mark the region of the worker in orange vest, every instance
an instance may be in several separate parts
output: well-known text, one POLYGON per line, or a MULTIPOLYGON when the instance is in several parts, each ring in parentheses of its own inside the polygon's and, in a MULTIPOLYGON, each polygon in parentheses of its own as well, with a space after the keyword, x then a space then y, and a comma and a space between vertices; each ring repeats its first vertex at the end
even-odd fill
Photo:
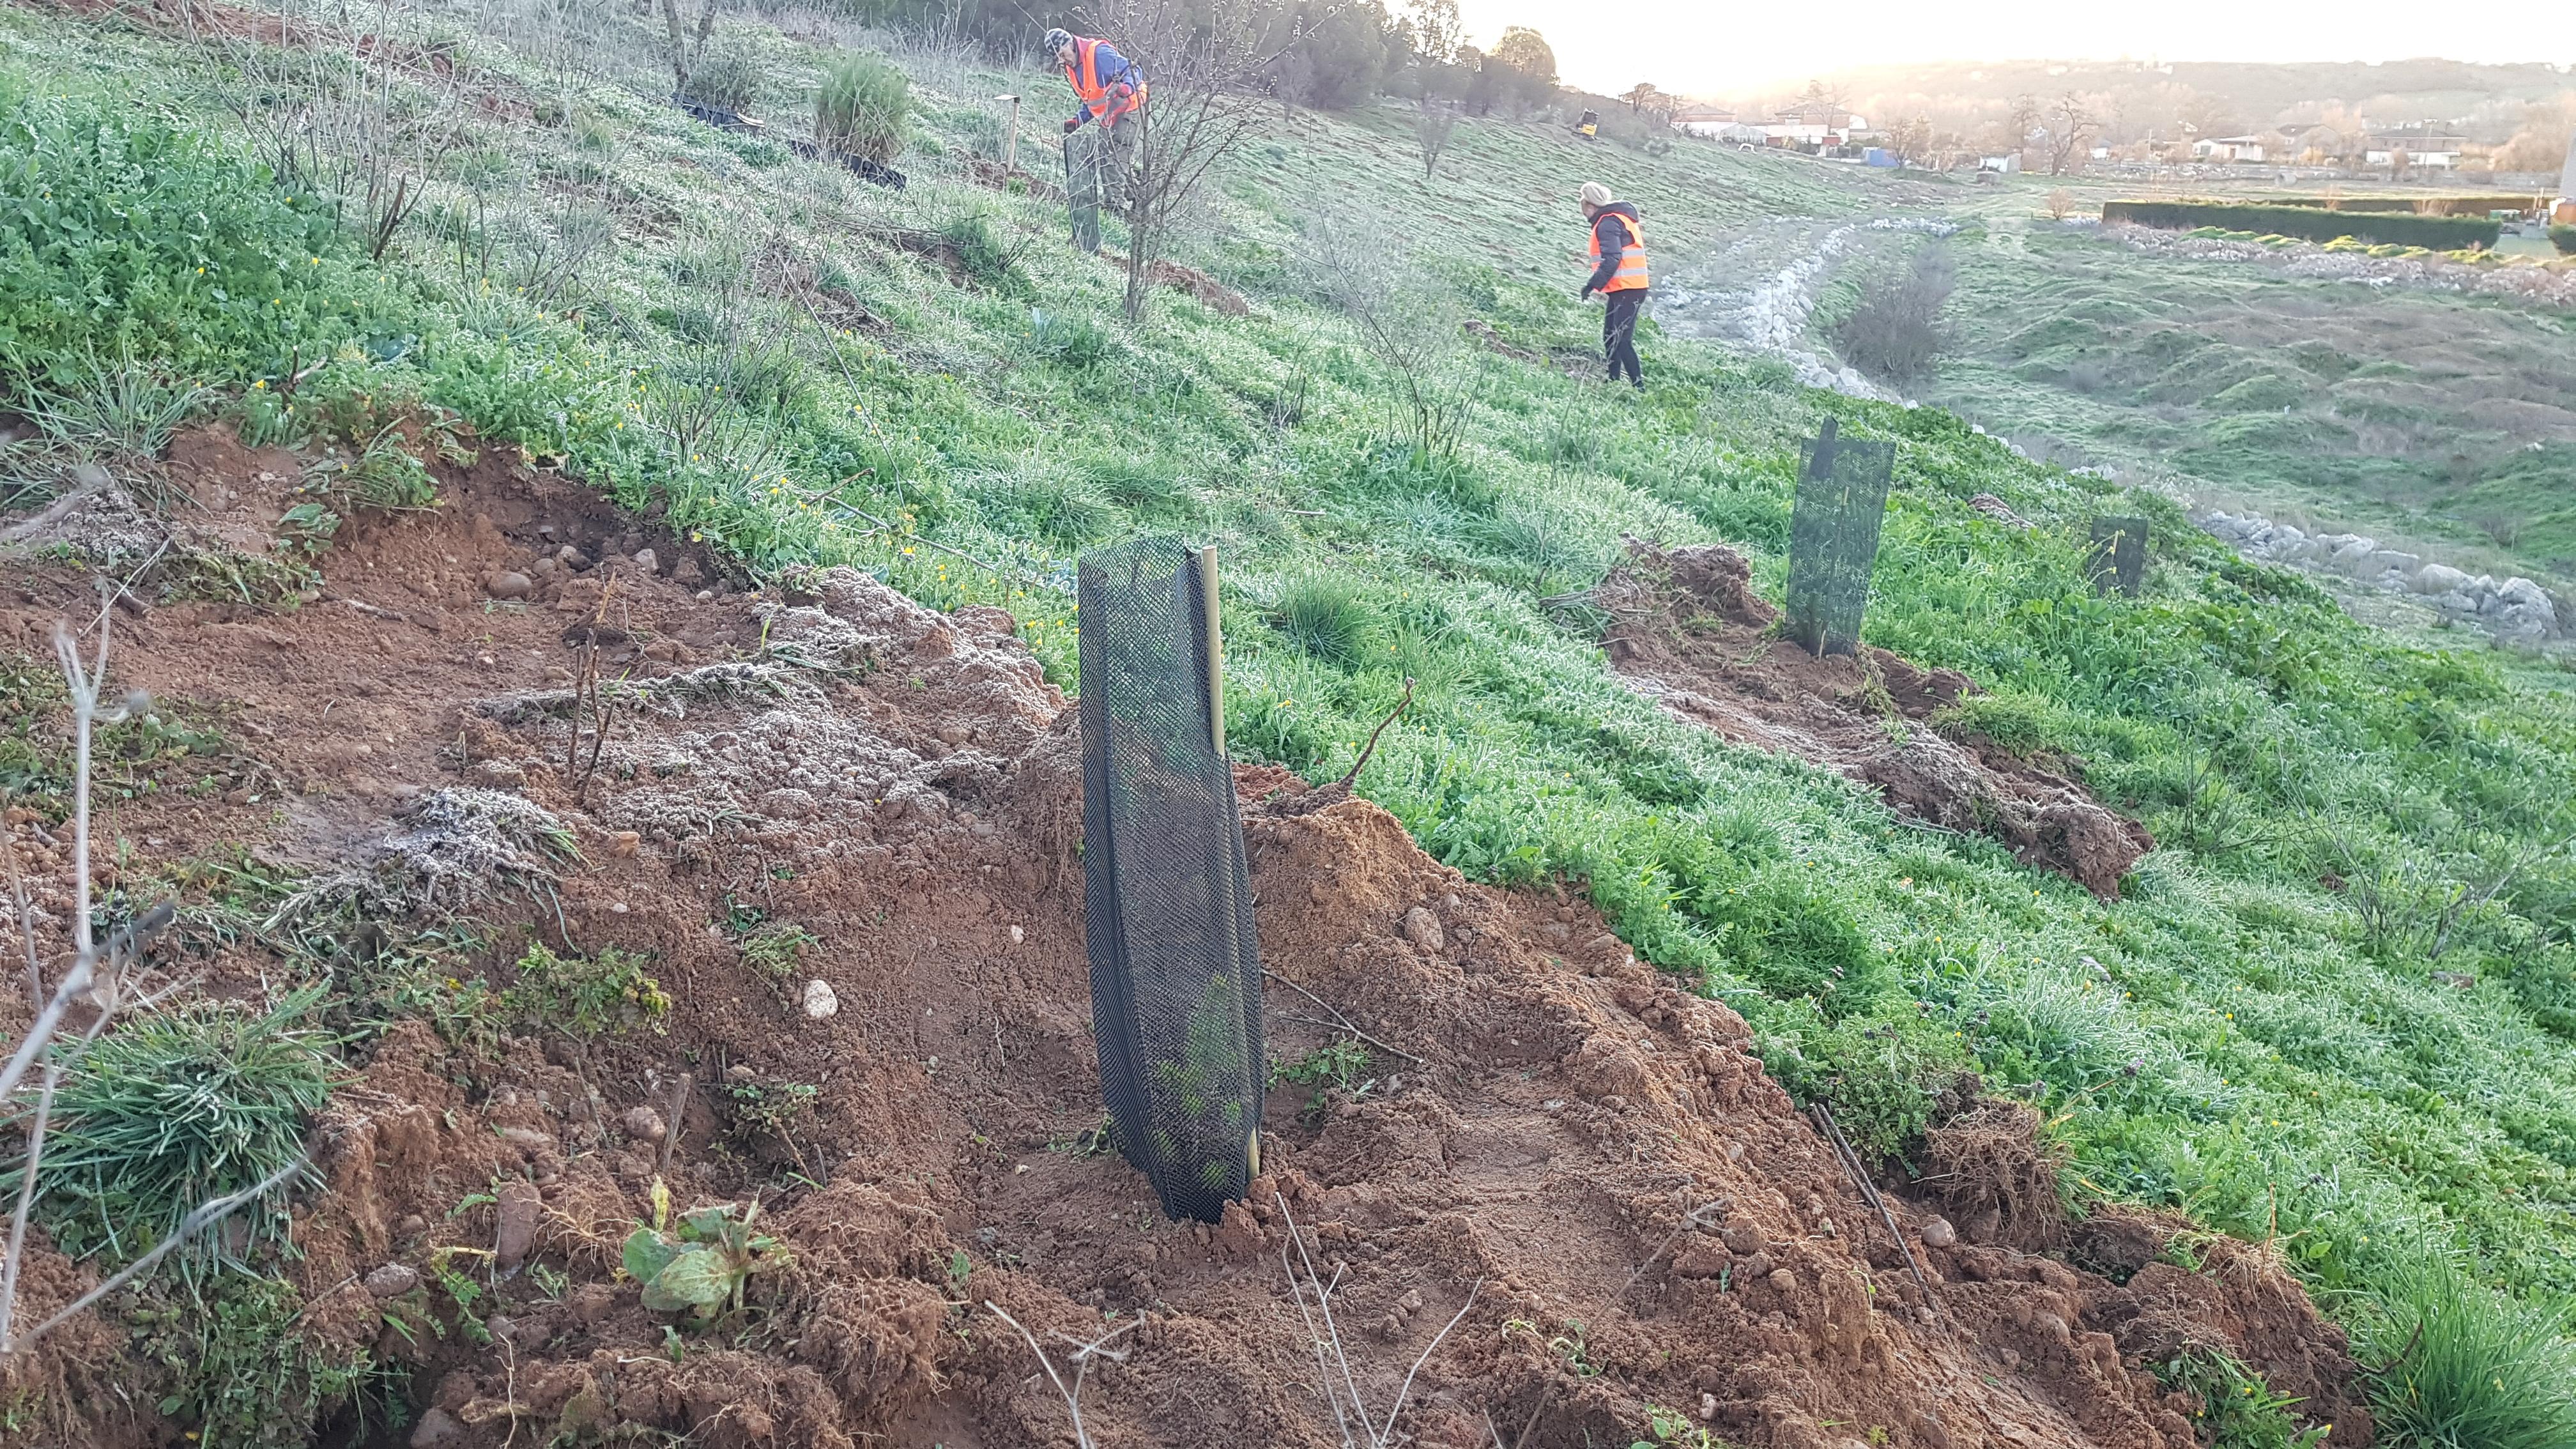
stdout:
POLYGON ((1609 379, 1616 382, 1623 374, 1642 391, 1642 375, 1633 333, 1649 290, 1648 264, 1638 212, 1634 204, 1614 200, 1608 187, 1598 182, 1585 182, 1580 192, 1583 213, 1591 228, 1590 255, 1596 263, 1579 296, 1586 302, 1594 291, 1603 293, 1607 307, 1603 337, 1609 379))
POLYGON ((1087 252, 1099 249, 1098 208, 1104 204, 1114 212, 1125 209, 1127 184, 1135 162, 1148 90, 1142 70, 1104 40, 1077 36, 1057 27, 1046 32, 1043 45, 1059 64, 1080 102, 1074 115, 1063 122, 1076 244, 1087 252), (1077 143, 1076 133, 1095 120, 1100 130, 1086 141, 1077 143))

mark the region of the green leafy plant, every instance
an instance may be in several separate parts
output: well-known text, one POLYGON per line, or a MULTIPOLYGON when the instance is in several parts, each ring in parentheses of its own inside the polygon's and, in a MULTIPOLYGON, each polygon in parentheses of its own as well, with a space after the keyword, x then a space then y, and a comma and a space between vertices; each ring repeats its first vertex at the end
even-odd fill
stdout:
POLYGON ((2556 250, 2563 255, 2576 256, 2576 225, 2562 225, 2552 225, 2548 230, 2548 238, 2556 250))
POLYGON ((667 1194, 656 1181, 655 1220, 637 1225, 624 1244, 623 1269, 642 1285, 642 1304, 651 1312, 688 1314, 693 1321, 707 1322, 724 1313, 740 1311, 749 1277, 784 1267, 790 1257, 776 1239, 752 1232, 759 1211, 756 1203, 739 1212, 733 1203, 695 1209, 671 1219, 667 1194))
POLYGON ((745 964, 775 981, 784 981, 796 972, 805 948, 818 943, 819 937, 795 922, 781 922, 757 928, 739 940, 738 948, 745 964))
POLYGON ((816 101, 815 126, 817 141, 830 149, 882 164, 893 160, 903 150, 911 109, 909 77, 880 55, 855 51, 828 62, 816 101))
POLYGON ((728 1084, 725 1089, 735 1122, 739 1128, 784 1136, 810 1111, 819 1094, 819 1088, 812 1084, 791 1082, 777 1083, 745 1082, 728 1084))
POLYGON ((501 994, 501 1009, 513 1019, 541 1024, 583 1041, 644 1026, 660 1033, 672 1001, 645 969, 645 957, 613 946, 591 957, 560 956, 542 943, 532 943, 516 964, 517 983, 501 994))
POLYGON ((1361 1080, 1371 1061, 1367 1048, 1356 1040, 1346 1038, 1320 1047, 1293 1062, 1273 1063, 1271 1078, 1273 1084, 1288 1083, 1311 1088, 1305 1111, 1310 1116, 1321 1112, 1333 1090, 1356 1096, 1374 1086, 1376 1082, 1361 1080))
POLYGON ((408 1418, 401 1372, 373 1361, 364 1348, 316 1341, 300 1331, 303 1303, 291 1284, 272 1278, 233 1274, 206 1286, 191 1300, 137 1309, 132 1316, 140 1353, 169 1367, 176 1386, 155 1405, 161 1414, 188 1428, 189 1443, 202 1449, 297 1449, 310 1443, 326 1414, 360 1434, 371 1424, 400 1428, 408 1418))
MULTIPOLYGON (((1721 1449, 1721 1443, 1708 1430, 1692 1423, 1685 1413, 1650 1404, 1647 1409, 1649 1438, 1634 1440, 1628 1449, 1721 1449)), ((1885 1437, 1882 1429, 1872 1443, 1885 1443, 1885 1437)))
POLYGON ((170 380, 127 358, 112 366, 99 364, 91 375, 61 391, 38 390, 25 407, 28 414, 45 433, 61 442, 127 459, 157 458, 177 428, 204 407, 212 395, 205 387, 170 380))
MULTIPOLYGON (((221 1002, 139 1015, 73 1057, 62 1079, 37 1175, 41 1212, 63 1248, 78 1258, 102 1251, 124 1257, 152 1247, 201 1204, 261 1183, 300 1156, 311 1120, 326 1106, 339 1071, 328 1038, 301 1025, 319 1003, 323 986, 293 992, 264 1015, 221 1002)), ((240 1216, 251 1244, 288 1242, 283 1202, 245 1205, 240 1216)), ((227 1255, 228 1233, 208 1233, 182 1247, 183 1260, 203 1264, 227 1255)), ((0 1178, 0 1191, 15 1192, 21 1166, 0 1178)))

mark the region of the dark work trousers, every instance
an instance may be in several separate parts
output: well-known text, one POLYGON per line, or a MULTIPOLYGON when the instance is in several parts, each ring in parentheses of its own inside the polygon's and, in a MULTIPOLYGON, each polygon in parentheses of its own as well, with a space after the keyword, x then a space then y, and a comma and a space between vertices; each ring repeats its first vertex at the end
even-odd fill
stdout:
POLYGON ((1634 333, 1640 312, 1648 296, 1648 288, 1633 288, 1603 293, 1606 303, 1603 338, 1609 380, 1617 381, 1623 372, 1632 384, 1642 389, 1642 373, 1634 342, 1634 333))

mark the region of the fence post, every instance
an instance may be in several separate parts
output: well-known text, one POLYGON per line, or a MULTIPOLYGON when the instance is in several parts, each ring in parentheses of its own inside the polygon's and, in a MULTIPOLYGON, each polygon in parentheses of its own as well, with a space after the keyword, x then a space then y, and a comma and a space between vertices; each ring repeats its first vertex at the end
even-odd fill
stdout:
POLYGON ((1006 94, 995 97, 997 101, 1008 103, 1010 108, 1006 134, 1004 155, 1002 159, 1005 179, 1016 171, 1016 148, 1019 131, 1021 98, 1015 94, 1006 94))

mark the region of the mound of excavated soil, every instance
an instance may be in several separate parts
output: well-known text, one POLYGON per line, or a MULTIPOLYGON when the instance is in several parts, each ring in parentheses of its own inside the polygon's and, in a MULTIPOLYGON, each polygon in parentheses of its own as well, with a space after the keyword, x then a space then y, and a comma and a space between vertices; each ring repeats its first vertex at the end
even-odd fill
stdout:
POLYGON ((1953 739, 1927 723, 1975 686, 1963 675, 1945 668, 1926 671, 1881 648, 1819 658, 1770 633, 1779 611, 1752 591, 1746 561, 1731 549, 1712 544, 1670 548, 1630 538, 1628 559, 1595 590, 1593 598, 1612 618, 1603 641, 1614 666, 1630 683, 1675 715, 1747 745, 1808 760, 1877 787, 1893 809, 1947 829, 2000 837, 2022 861, 2070 876, 2104 899, 2117 899, 2120 879, 2154 844, 2146 829, 2099 804, 2078 784, 1975 733, 1953 739))
MULTIPOLYGON (((2126 1283, 2006 1244, 2068 1241, 2022 1222, 2054 1189, 2024 1119, 1980 1121, 1954 1144, 1947 1201, 1996 1213, 1956 1234, 1927 1207, 1889 1198, 1901 1246, 1756 1059, 1740 1017, 1657 978, 1576 899, 1479 887, 1423 855, 1392 816, 1360 799, 1296 813, 1300 782, 1273 767, 1241 770, 1272 1050, 1285 1061, 1362 1031, 1381 1045, 1341 1086, 1278 1085, 1265 1113, 1263 1177, 1215 1226, 1163 1221, 1144 1178, 1102 1152, 1082 926, 1078 720, 996 610, 932 613, 858 573, 829 572, 794 597, 709 593, 676 580, 673 541, 554 480, 486 464, 433 513, 351 524, 327 560, 333 600, 281 615, 177 604, 121 624, 117 680, 224 716, 286 793, 224 802, 157 794, 106 809, 128 871, 229 846, 376 883, 379 910, 417 904, 424 856, 469 874, 485 856, 437 844, 507 834, 506 795, 558 822, 580 846, 478 876, 494 985, 532 933, 561 949, 642 951, 674 1003, 665 1022, 577 1051, 534 1035, 454 1046, 417 1021, 374 1039, 317 1138, 327 1185, 296 1208, 306 1332, 417 1366, 415 1446, 502 1446, 685 1434, 705 1446, 995 1448, 1074 1443, 1065 1408, 1020 1338, 979 1305, 998 1302, 1063 1356, 1114 1322, 1138 1324, 1087 1377, 1084 1423, 1101 1446, 1325 1446, 1342 1444, 1281 1258, 1291 1212, 1328 1279, 1341 1343, 1373 1414, 1450 1317, 1473 1304, 1412 1385, 1403 1441, 1444 1447, 1622 1445, 1641 1437, 1650 1405, 1685 1412, 1739 1446, 2190 1449, 2189 1404, 2162 1395, 2140 1357, 2200 1344, 2232 1350, 2336 1417, 2335 1444, 2368 1443, 2341 1337, 2262 1253, 2232 1245, 2200 1273, 2161 1260, 2171 1224, 2097 1215, 2066 1251, 2126 1283), (757 1200, 794 1261, 753 1279, 742 1317, 674 1340, 617 1269, 621 1241, 647 1207, 671 1102, 668 1179, 678 1203, 757 1200), (572 770, 572 636, 600 638, 617 709, 595 773, 572 770), (750 911, 816 938, 783 975, 745 959, 739 925, 750 911), (509 605, 485 602, 485 580, 567 544, 587 556, 509 605), (462 1329, 431 1271, 441 1260, 483 1282, 488 1344, 462 1329), (742 1097, 813 1086, 811 1112, 763 1127, 742 1097), (388 1329, 388 1309, 448 1319, 445 1335, 388 1329)), ((165 1445, 182 1429, 153 1412, 161 1366, 127 1359, 114 1318, 54 1342, 19 1372, 62 1386, 32 1444, 165 1445)), ((22 572, 0 636, 22 651, 89 587, 70 574, 22 572)), ((275 962, 235 944, 182 968, 226 996, 272 990, 275 962)), ((22 1316, 64 1300, 94 1273, 40 1251, 22 1316)), ((264 497, 251 461, 199 484, 264 497)), ((16 837, 38 865, 60 856, 22 819, 16 837)))

